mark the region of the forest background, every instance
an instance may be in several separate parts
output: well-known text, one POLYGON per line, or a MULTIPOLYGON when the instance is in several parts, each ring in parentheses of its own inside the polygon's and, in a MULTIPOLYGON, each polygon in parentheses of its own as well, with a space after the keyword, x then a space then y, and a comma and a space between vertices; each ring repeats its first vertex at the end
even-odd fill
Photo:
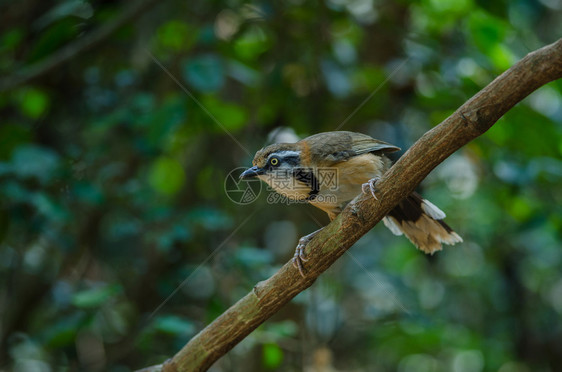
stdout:
MULTIPOLYGON (((200 2, 138 0, 134 2, 65 0, 50 2, 31 0, 0 5, 0 207, 0 369, 19 371, 126 371, 165 361, 201 329, 289 259, 299 237, 327 223, 326 215, 310 206, 281 204, 265 186, 251 185, 254 194, 244 198, 228 176, 251 163, 254 152, 273 140, 339 129, 365 133, 405 149, 524 55, 562 36, 562 1, 553 0, 482 1, 427 0, 413 1, 357 0, 253 2, 219 0, 200 2)), ((320 279, 214 365, 212 371, 280 371, 555 371, 562 361, 562 84, 559 80, 538 90, 510 111, 491 130, 447 159, 420 185, 420 191, 448 214, 447 222, 464 238, 464 243, 427 257, 403 238, 394 236, 380 224, 364 237, 320 279)))

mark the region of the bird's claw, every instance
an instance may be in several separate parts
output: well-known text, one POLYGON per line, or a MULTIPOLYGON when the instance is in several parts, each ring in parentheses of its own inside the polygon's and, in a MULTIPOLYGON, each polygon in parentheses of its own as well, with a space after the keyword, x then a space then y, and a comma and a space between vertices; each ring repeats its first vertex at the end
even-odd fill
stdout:
POLYGON ((378 201, 378 199, 375 193, 377 191, 376 184, 380 179, 380 177, 374 177, 367 182, 363 184, 362 185, 362 191, 365 195, 369 192, 370 192, 374 199, 378 201))
POLYGON ((300 275, 305 278, 304 263, 310 259, 306 257, 305 250, 307 245, 312 238, 313 237, 305 236, 299 240, 299 242, 295 250, 295 253, 293 257, 292 262, 294 267, 299 270, 300 275))
POLYGON ((323 229, 320 229, 300 238, 293 257, 292 262, 293 266, 299 271, 300 275, 304 278, 306 277, 304 267, 304 263, 310 260, 307 258, 305 253, 305 249, 308 244, 314 237, 317 234, 323 229))

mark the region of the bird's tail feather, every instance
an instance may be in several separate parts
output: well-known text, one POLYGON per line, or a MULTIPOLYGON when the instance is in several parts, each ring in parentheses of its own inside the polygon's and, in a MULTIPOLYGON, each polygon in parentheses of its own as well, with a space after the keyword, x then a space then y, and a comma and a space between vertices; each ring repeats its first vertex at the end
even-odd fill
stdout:
POLYGON ((396 235, 400 235, 404 234, 417 248, 426 253, 431 254, 442 249, 442 243, 452 245, 463 241, 461 237, 448 226, 443 220, 446 214, 429 201, 424 199, 418 193, 413 193, 400 202, 387 216, 383 218, 383 223, 396 235))

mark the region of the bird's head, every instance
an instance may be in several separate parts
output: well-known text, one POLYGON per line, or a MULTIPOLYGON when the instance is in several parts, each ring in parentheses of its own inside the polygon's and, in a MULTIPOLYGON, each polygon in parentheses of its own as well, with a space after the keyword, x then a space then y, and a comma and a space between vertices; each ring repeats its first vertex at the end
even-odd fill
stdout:
POLYGON ((302 168, 300 145, 295 143, 289 144, 285 143, 269 145, 258 151, 255 156, 253 162, 253 166, 242 173, 240 177, 246 179, 257 177, 268 184, 275 191, 291 200, 305 200, 310 197, 310 192, 317 189, 316 184, 312 185, 312 173, 302 168))
POLYGON ((301 166, 300 152, 297 148, 296 144, 281 143, 267 146, 256 153, 252 163, 254 165, 242 173, 240 178, 245 179, 257 177, 264 179, 273 174, 271 173, 278 173, 290 171, 301 166))

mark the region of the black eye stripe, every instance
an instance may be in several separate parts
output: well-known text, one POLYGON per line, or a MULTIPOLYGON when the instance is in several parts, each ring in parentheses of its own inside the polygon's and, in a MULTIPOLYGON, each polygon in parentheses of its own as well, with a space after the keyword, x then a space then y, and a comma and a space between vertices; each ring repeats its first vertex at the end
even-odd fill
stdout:
POLYGON ((277 166, 281 164, 286 164, 290 166, 295 167, 300 165, 299 156, 297 155, 288 155, 284 156, 274 155, 268 161, 268 163, 272 165, 277 166), (278 163, 274 163, 274 159, 278 159, 278 163))
POLYGON ((299 165, 299 157, 296 155, 289 155, 283 158, 283 162, 295 167, 299 165))

